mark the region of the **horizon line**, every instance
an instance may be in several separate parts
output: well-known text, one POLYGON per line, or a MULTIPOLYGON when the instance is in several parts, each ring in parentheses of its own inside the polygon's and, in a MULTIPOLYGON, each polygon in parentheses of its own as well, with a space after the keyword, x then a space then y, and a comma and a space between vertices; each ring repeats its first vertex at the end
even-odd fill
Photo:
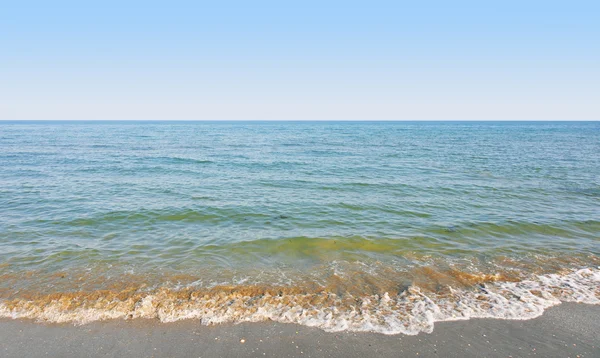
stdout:
POLYGON ((600 119, 492 119, 464 119, 460 120, 454 119, 391 119, 319 119, 229 119, 0 119, 0 122, 598 122, 600 119))

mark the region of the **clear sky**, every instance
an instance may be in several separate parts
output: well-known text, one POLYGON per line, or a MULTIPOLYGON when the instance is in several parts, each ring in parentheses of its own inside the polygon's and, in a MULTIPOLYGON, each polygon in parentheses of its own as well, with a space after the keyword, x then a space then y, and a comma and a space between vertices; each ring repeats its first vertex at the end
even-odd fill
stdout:
POLYGON ((0 119, 144 119, 361 120, 544 120, 600 120, 600 0, 591 1, 363 1, 161 1, 18 1, 4 1, 0 6, 0 119))

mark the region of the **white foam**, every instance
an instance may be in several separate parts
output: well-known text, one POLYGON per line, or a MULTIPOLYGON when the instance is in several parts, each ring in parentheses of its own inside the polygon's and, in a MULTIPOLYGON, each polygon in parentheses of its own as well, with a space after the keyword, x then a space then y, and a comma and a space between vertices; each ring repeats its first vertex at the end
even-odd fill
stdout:
POLYGON ((64 302, 54 301, 41 305, 30 302, 24 302, 11 308, 6 303, 0 303, 0 317, 29 318, 53 322, 73 322, 81 324, 105 319, 154 318, 166 323, 186 319, 198 319, 204 324, 211 324, 268 321, 295 323, 330 331, 368 331, 386 334, 403 334, 412 335, 433 330, 435 322, 481 318, 512 319, 524 320, 540 316, 546 308, 565 302, 578 302, 590 304, 600 304, 600 268, 586 268, 564 275, 550 274, 519 282, 496 282, 481 286, 477 289, 449 289, 444 294, 423 292, 417 287, 411 287, 403 293, 393 297, 388 294, 360 297, 338 296, 331 293, 272 295, 268 294, 252 297, 234 293, 198 296, 183 300, 164 291, 150 293, 135 301, 94 302, 88 305, 65 309, 64 302))

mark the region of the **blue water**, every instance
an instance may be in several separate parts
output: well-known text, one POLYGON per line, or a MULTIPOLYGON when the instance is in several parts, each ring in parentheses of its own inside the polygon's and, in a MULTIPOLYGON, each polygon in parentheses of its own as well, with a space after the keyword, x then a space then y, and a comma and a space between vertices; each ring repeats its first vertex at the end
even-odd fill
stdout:
POLYGON ((352 290, 340 283, 334 290, 338 293, 381 294, 392 282, 402 287, 441 280, 431 275, 414 273, 415 268, 432 266, 437 273, 452 269, 479 274, 510 273, 513 280, 534 272, 548 274, 567 268, 595 267, 600 252, 600 122, 0 122, 0 277, 0 297, 18 298, 23 294, 103 290, 117 284, 143 283, 148 287, 212 287, 216 285, 274 285, 290 287, 323 286, 335 271, 370 277, 352 290))

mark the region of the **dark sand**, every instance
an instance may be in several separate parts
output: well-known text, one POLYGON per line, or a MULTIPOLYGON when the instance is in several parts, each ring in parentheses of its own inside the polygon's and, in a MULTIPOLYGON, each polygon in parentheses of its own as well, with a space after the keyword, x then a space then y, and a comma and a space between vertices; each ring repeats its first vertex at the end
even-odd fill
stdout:
POLYGON ((196 321, 185 321, 167 324, 144 320, 98 322, 82 326, 75 326, 68 324, 43 324, 20 320, 0 319, 0 357, 86 357, 90 356, 131 357, 352 357, 398 357, 402 356, 437 357, 520 357, 530 356, 549 357, 600 357, 600 306, 577 304, 563 304, 546 311, 543 316, 533 320, 519 321, 484 319, 437 323, 433 333, 414 336, 343 332, 329 333, 316 329, 291 324, 261 323, 251 323, 235 325, 202 326, 196 321))

